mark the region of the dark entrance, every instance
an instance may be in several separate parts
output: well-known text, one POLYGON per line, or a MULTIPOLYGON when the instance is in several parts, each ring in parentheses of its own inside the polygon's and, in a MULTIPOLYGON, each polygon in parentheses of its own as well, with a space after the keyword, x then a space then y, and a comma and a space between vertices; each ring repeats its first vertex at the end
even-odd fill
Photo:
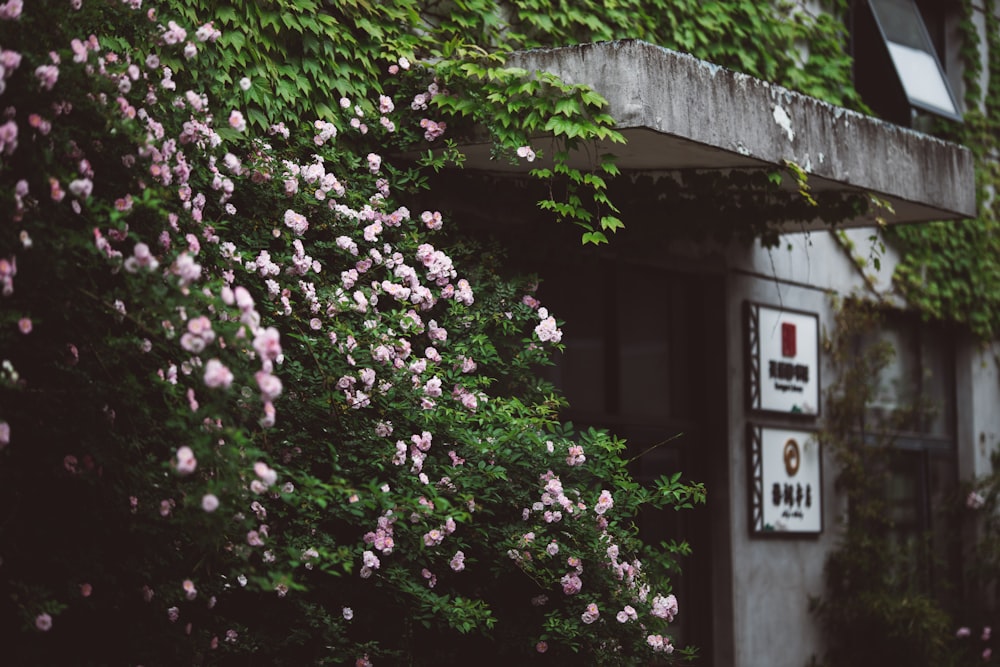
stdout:
POLYGON ((650 510, 640 518, 640 532, 649 544, 685 539, 692 547, 692 555, 681 563, 682 575, 674 584, 681 610, 674 631, 677 644, 698 646, 701 665, 713 665, 713 569, 726 566, 714 556, 726 552, 726 545, 713 545, 713 530, 723 535, 728 524, 725 503, 727 483, 725 296, 723 275, 672 271, 652 264, 633 262, 603 250, 568 252, 563 245, 559 253, 547 254, 542 265, 532 267, 542 276, 539 298, 557 318, 566 321, 563 341, 567 348, 547 375, 567 396, 571 407, 561 416, 579 428, 605 428, 628 441, 633 476, 647 484, 662 475, 682 471, 685 479, 707 482, 709 503, 692 511, 650 510))

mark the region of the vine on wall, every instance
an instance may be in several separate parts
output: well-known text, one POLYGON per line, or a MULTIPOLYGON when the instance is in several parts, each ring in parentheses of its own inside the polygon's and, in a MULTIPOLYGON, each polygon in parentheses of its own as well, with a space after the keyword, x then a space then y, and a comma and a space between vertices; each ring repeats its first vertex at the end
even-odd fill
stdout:
MULTIPOLYGON (((315 116, 330 122, 336 118, 335 100, 342 96, 362 100, 377 99, 385 71, 400 54, 437 76, 443 93, 427 99, 429 119, 443 129, 440 145, 486 130, 501 160, 532 155, 529 136, 553 134, 560 145, 546 165, 532 170, 532 176, 546 184, 549 194, 538 205, 556 219, 580 225, 584 243, 602 243, 623 224, 618 208, 608 195, 608 185, 619 173, 612 156, 597 152, 589 168, 579 169, 567 164, 571 150, 602 140, 621 141, 599 95, 584 87, 567 85, 553 76, 502 67, 504 56, 513 50, 627 38, 643 39, 837 103, 857 108, 862 104, 849 82, 851 61, 845 54, 844 0, 822 1, 825 12, 813 13, 804 2, 729 0, 714 2, 647 0, 621 0, 612 3, 523 0, 392 0, 387 2, 292 0, 277 7, 243 0, 196 0, 170 3, 183 19, 193 22, 212 21, 223 31, 218 52, 204 54, 221 71, 219 96, 223 105, 246 109, 248 123, 263 130, 272 123, 315 116), (253 83, 246 90, 237 85, 243 75, 253 83)), ((165 62, 177 72, 186 66, 182 57, 165 62)), ((362 101, 362 112, 378 117, 370 103, 362 101)), ((408 135, 399 133, 398 149, 406 150, 408 135)), ((769 217, 779 219, 783 214, 779 207, 769 217)), ((445 149, 447 156, 459 158, 460 153, 445 149)), ((698 193, 703 200, 713 193, 698 193)))
POLYGON ((901 246, 904 254, 894 276, 894 284, 910 303, 927 318, 959 323, 983 340, 994 339, 1000 332, 1000 226, 995 192, 1000 182, 1000 165, 996 162, 1000 127, 1000 20, 996 18, 997 3, 993 0, 985 0, 983 12, 988 56, 985 74, 980 55, 983 46, 973 18, 977 11, 972 0, 963 0, 961 25, 965 115, 962 124, 941 121, 938 127, 940 136, 967 145, 973 152, 976 164, 976 189, 979 211, 976 219, 953 222, 937 222, 892 228, 890 238, 901 246), (984 78, 987 82, 985 89, 980 83, 984 78))
POLYGON ((928 407, 919 402, 883 415, 871 410, 880 393, 880 376, 892 362, 895 351, 887 341, 871 342, 871 335, 883 324, 878 304, 852 299, 840 305, 833 331, 824 340, 824 348, 835 368, 842 370, 827 391, 825 427, 819 437, 837 464, 836 487, 849 506, 838 546, 830 553, 824 568, 825 593, 810 603, 825 635, 827 648, 823 665, 860 667, 896 664, 936 666, 953 665, 956 656, 950 643, 951 622, 947 612, 925 588, 922 563, 926 560, 921 539, 913 544, 893 538, 894 524, 887 495, 893 462, 895 440, 893 433, 925 415, 928 407))

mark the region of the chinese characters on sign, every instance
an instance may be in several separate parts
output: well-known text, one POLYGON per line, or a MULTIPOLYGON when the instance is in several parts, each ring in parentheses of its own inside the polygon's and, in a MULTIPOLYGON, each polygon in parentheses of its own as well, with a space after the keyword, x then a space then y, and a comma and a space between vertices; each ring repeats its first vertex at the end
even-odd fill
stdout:
POLYGON ((821 474, 820 446, 811 432, 750 426, 750 440, 752 475, 752 493, 751 524, 753 533, 796 533, 815 534, 822 531, 821 474))
POLYGON ((818 415, 819 402, 818 351, 818 320, 817 315, 790 311, 756 304, 748 304, 749 397, 751 409, 791 414, 818 415))

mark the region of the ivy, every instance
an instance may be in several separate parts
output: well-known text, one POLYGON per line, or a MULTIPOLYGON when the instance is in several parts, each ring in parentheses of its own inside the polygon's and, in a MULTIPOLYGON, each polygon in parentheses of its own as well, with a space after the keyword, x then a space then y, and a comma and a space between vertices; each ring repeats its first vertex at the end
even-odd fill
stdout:
POLYGON ((948 639, 952 632, 951 620, 939 601, 927 591, 918 567, 925 546, 920 539, 914 545, 894 538, 891 499, 887 496, 896 441, 893 434, 912 427, 930 409, 924 400, 883 414, 874 408, 880 392, 880 377, 891 367, 895 352, 890 342, 871 340, 884 322, 878 305, 868 301, 850 299, 838 305, 835 325, 823 341, 824 350, 839 373, 827 391, 825 427, 818 437, 836 462, 836 488, 848 504, 841 539, 824 564, 825 594, 811 600, 811 611, 815 614, 825 636, 827 648, 823 664, 837 666, 901 664, 928 666, 951 664, 948 639))
MULTIPOLYGON (((537 204, 553 218, 580 226, 584 243, 603 243, 623 224, 619 209, 608 195, 608 185, 619 173, 612 156, 595 151, 596 142, 619 143, 623 140, 605 110, 606 102, 589 87, 567 85, 551 75, 504 68, 504 59, 512 50, 637 37, 840 104, 861 108, 860 101, 850 84, 850 58, 844 54, 843 0, 823 2, 828 13, 813 14, 794 2, 624 0, 614 2, 527 0, 391 0, 375 3, 359 0, 288 0, 277 5, 241 0, 173 0, 172 11, 189 23, 212 21, 222 33, 221 48, 210 50, 202 60, 218 72, 220 106, 241 109, 251 125, 263 130, 273 123, 316 117, 336 123, 335 99, 370 100, 382 92, 385 70, 402 56, 437 77, 450 94, 435 97, 434 108, 451 128, 449 136, 466 139, 485 130, 498 159, 515 159, 515 151, 540 135, 554 136, 557 147, 531 175, 545 183, 548 192, 537 204), (587 166, 570 165, 570 157, 586 153, 592 156, 587 166), (252 83, 245 91, 237 84, 246 76, 252 83)), ((177 58, 169 63, 176 71, 186 66, 177 58)), ((363 101, 364 113, 375 111, 363 101)))
POLYGON ((996 0, 986 0, 984 15, 989 56, 986 71, 987 87, 982 87, 983 69, 980 55, 982 44, 973 19, 975 10, 973 0, 962 0, 963 17, 961 23, 966 115, 962 124, 942 123, 939 134, 970 147, 976 160, 976 191, 979 210, 976 219, 953 222, 940 222, 891 228, 890 237, 902 250, 902 259, 893 277, 894 285, 925 318, 959 323, 983 340, 994 339, 1000 332, 1000 230, 995 192, 1000 182, 1000 173, 995 159, 1000 129, 1000 20, 996 19, 996 0))

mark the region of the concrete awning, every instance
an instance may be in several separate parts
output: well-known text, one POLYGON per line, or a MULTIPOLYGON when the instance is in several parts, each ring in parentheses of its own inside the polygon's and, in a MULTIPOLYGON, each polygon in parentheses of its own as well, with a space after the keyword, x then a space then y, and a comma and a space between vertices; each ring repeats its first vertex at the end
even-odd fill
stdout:
MULTIPOLYGON (((616 154, 621 171, 652 173, 682 170, 714 170, 783 166, 788 159, 808 172, 810 186, 817 191, 869 192, 891 202, 896 214, 885 217, 891 223, 963 218, 977 215, 973 154, 966 148, 802 95, 744 74, 733 72, 697 59, 644 42, 631 40, 516 53, 508 61, 508 66, 552 72, 568 83, 589 85, 609 101, 609 111, 629 143, 602 145, 601 150, 616 154)), ((518 168, 489 158, 489 145, 463 146, 469 157, 465 167, 500 172, 518 168)), ((533 144, 546 149, 543 137, 533 144)), ((854 225, 871 221, 855 220, 854 225)))

